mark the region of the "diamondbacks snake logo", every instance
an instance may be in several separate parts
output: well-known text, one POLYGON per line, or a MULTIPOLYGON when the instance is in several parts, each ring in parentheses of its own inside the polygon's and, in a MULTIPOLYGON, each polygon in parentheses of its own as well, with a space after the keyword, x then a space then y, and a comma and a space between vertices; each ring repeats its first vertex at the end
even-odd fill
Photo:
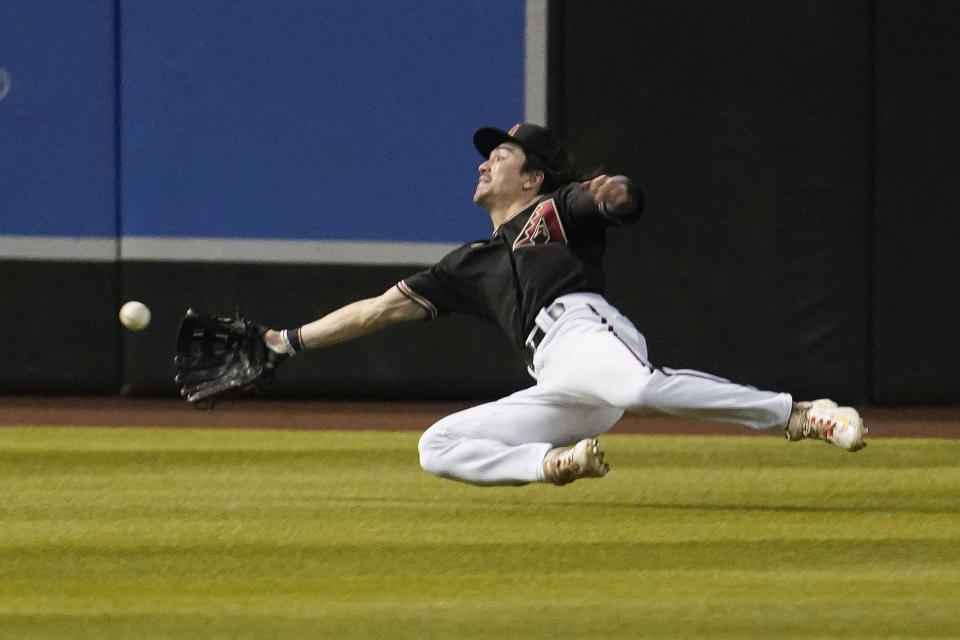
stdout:
POLYGON ((513 249, 551 243, 567 243, 567 237, 559 216, 553 198, 538 204, 513 244, 513 249))

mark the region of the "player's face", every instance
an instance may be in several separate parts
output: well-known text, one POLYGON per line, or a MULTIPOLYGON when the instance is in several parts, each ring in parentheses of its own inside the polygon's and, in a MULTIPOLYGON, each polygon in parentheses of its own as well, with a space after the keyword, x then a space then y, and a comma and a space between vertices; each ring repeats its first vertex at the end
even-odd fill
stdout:
POLYGON ((524 183, 529 182, 529 175, 521 171, 526 158, 521 146, 511 143, 504 143, 493 150, 488 159, 479 166, 478 182, 473 200, 477 204, 488 209, 497 202, 509 202, 523 196, 525 192, 523 187, 524 183))

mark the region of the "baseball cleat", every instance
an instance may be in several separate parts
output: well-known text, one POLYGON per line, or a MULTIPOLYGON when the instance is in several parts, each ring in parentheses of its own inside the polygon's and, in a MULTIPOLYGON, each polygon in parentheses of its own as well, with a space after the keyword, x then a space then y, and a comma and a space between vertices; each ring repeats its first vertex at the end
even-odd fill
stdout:
POLYGON ((840 407, 830 399, 819 399, 814 401, 796 402, 785 430, 786 438, 791 441, 806 439, 822 439, 849 452, 858 451, 866 446, 863 437, 868 431, 857 411, 850 407, 840 407))
POLYGON ((543 467, 545 480, 559 486, 567 484, 579 478, 602 477, 606 475, 609 470, 609 465, 604 462, 604 453, 600 451, 598 440, 591 438, 582 440, 573 446, 553 449, 546 454, 543 461, 543 467))

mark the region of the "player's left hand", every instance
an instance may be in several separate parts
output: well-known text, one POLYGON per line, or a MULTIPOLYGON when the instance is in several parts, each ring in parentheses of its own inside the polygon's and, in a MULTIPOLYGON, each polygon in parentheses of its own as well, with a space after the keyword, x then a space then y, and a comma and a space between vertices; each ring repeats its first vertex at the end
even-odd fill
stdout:
POLYGON ((263 335, 263 342, 271 351, 279 355, 293 355, 293 353, 284 342, 281 332, 273 329, 267 329, 263 335))
POLYGON ((181 395, 197 407, 200 402, 211 402, 228 394, 250 390, 261 392, 267 390, 276 368, 288 357, 269 349, 263 339, 267 329, 242 317, 239 311, 232 317, 204 315, 189 308, 178 330, 174 362, 177 372, 174 381, 181 389, 181 395))
POLYGON ((601 212, 614 212, 624 207, 629 199, 629 188, 626 180, 619 176, 610 176, 603 174, 580 184, 593 198, 596 205, 601 212))

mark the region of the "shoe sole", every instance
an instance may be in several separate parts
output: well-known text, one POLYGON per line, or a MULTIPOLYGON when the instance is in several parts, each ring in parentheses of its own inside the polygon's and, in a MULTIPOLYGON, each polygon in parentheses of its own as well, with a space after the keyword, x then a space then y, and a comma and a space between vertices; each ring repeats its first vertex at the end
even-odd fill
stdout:
POLYGON ((609 472, 610 466, 604 462, 604 452, 600 450, 598 440, 592 439, 589 445, 589 450, 587 456, 587 462, 586 467, 589 471, 582 474, 582 477, 603 477, 609 472))
POLYGON ((840 407, 839 410, 845 414, 849 421, 849 425, 848 429, 854 430, 854 438, 843 438, 850 441, 842 444, 832 437, 829 441, 836 446, 844 450, 852 453, 861 450, 866 447, 867 443, 863 441, 863 437, 868 434, 868 430, 864 424, 862 419, 858 412, 854 409, 849 407, 840 407))

